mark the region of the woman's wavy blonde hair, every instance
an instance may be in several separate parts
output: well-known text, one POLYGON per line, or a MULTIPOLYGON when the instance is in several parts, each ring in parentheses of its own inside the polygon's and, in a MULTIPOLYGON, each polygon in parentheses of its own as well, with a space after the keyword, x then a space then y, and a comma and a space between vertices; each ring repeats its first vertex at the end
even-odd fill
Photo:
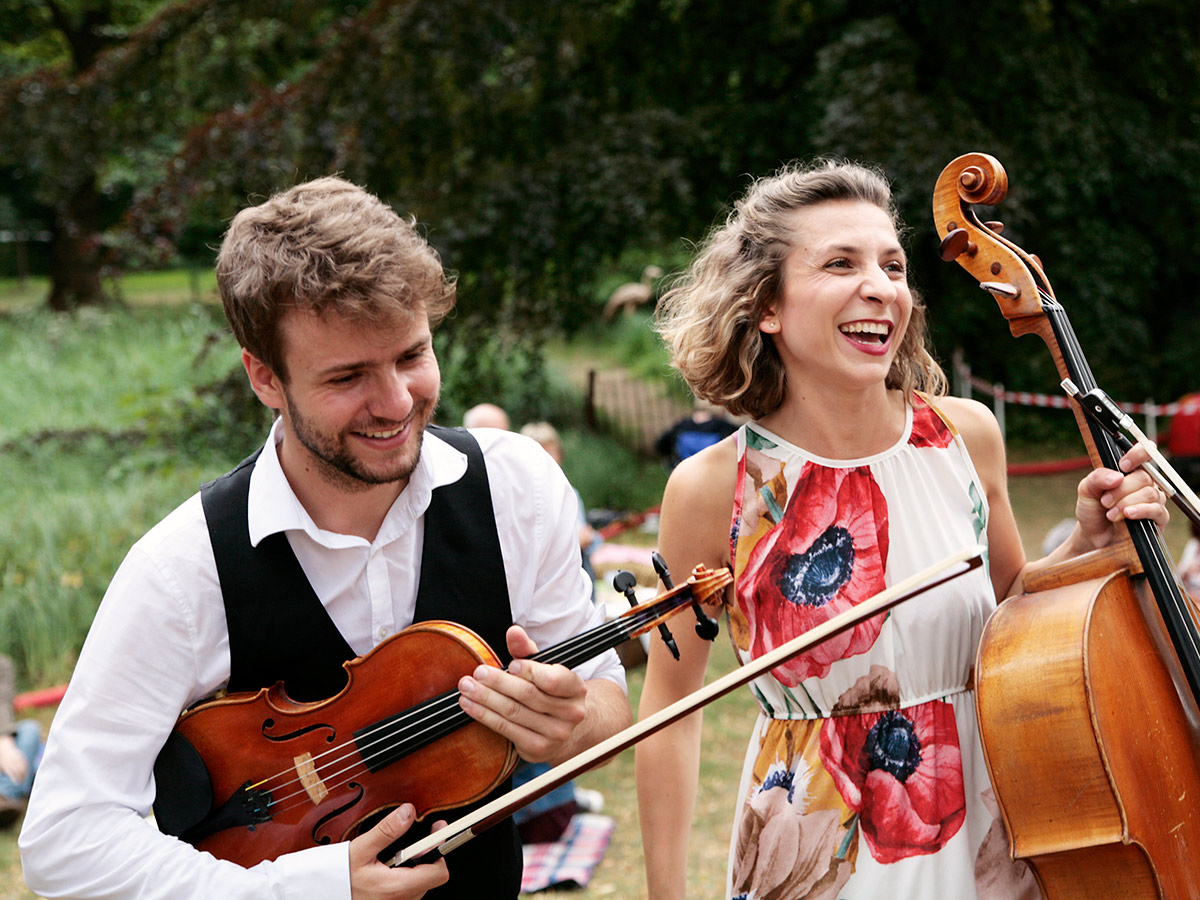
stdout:
MULTIPOLYGON (((656 311, 656 328, 666 344, 674 367, 681 373, 697 397, 724 407, 733 414, 761 418, 780 406, 786 393, 785 373, 773 341, 759 330, 759 322, 781 295, 783 262, 795 244, 794 213, 808 206, 831 201, 863 201, 888 212, 899 235, 902 230, 886 178, 877 170, 848 161, 820 160, 809 165, 792 163, 754 182, 723 223, 708 236, 692 264, 662 297, 656 311)), ((912 317, 885 383, 910 397, 917 389, 936 396, 946 393, 946 376, 928 351, 925 307, 914 290, 912 317)))

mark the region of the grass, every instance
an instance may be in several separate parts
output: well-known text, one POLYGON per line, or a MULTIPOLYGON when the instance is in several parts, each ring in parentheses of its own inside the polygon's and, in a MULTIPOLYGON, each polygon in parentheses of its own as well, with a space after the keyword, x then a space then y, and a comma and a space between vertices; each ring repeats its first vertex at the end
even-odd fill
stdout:
MULTIPOLYGON (((220 440, 224 430, 201 436, 171 428, 203 406, 199 389, 237 364, 229 340, 209 341, 220 328, 219 311, 210 303, 194 303, 197 291, 185 272, 123 279, 122 294, 129 309, 57 317, 31 311, 44 295, 44 286, 0 282, 0 425, 0 574, 0 647, 18 658, 25 688, 58 683, 68 678, 74 656, 61 650, 85 630, 108 579, 130 543, 206 478, 225 470, 249 448, 220 440)), ((705 711, 703 779, 690 853, 691 893, 697 897, 716 897, 722 889, 736 785, 754 709, 745 694, 736 692, 705 711)), ((611 848, 585 891, 569 893, 572 898, 643 898, 645 893, 633 777, 633 755, 627 752, 603 769, 581 776, 580 783, 602 791, 617 825, 611 848)), ((662 470, 644 469, 622 447, 579 431, 566 431, 567 472, 593 506, 595 496, 610 496, 635 509, 661 492, 662 470)), ((1012 478, 1010 491, 1027 555, 1038 556, 1045 531, 1072 513, 1078 472, 1061 475, 1012 478)), ((0 833, 0 900, 27 900, 13 831, 0 833)), ((732 651, 723 635, 710 657, 709 681, 734 667, 732 651)), ((573 341, 551 351, 554 366, 561 369, 588 349, 573 341)), ((1178 515, 1167 532, 1168 546, 1178 556, 1188 530, 1178 515)), ((629 677, 631 701, 636 709, 644 670, 633 669, 629 677)), ((210 290, 201 279, 199 292, 206 300, 210 290)), ((611 359, 611 347, 596 352, 611 359)))
MULTIPOLYGON (((133 273, 104 279, 103 286, 109 296, 131 306, 158 306, 200 302, 213 302, 217 301, 215 271, 210 268, 206 270, 192 269, 177 269, 133 273)), ((0 310, 31 309, 43 304, 49 292, 49 279, 38 276, 19 280, 15 278, 0 278, 0 310)))
POLYGON ((191 304, 169 308, 149 306, 127 310, 89 311, 68 318, 18 309, 0 315, 0 407, 6 412, 0 426, 0 573, 0 649, 13 657, 26 685, 54 683, 69 676, 75 648, 113 571, 129 546, 146 528, 195 490, 198 484, 234 464, 248 449, 213 434, 215 448, 178 427, 211 400, 199 393, 202 386, 222 377, 237 361, 231 349, 210 347, 212 335, 221 333, 220 314, 211 305, 191 304))

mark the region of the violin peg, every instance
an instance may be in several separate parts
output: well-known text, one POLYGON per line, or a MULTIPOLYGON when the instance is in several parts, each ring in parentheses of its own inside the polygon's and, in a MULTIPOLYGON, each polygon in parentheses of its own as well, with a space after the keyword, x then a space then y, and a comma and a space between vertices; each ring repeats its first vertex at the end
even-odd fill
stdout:
POLYGON ((693 608, 697 619, 697 623, 695 629, 698 636, 702 639, 710 642, 714 640, 719 633, 719 625, 716 620, 704 614, 698 604, 693 604, 693 608))
POLYGON ((665 560, 656 549, 652 554, 652 564, 656 572, 663 584, 668 590, 673 589, 674 585, 672 578, 665 560))
POLYGON ((637 580, 635 576, 630 572, 626 570, 620 570, 612 577, 612 585, 615 590, 624 595, 631 608, 637 606, 638 602, 636 595, 637 580))
POLYGON ((630 572, 626 570, 620 570, 612 577, 612 586, 617 592, 624 593, 630 589, 637 587, 637 581, 635 576, 630 572))
POLYGON ((989 221, 982 224, 995 234, 1001 234, 1004 229, 1004 223, 999 221, 989 221))
POLYGON ((939 254, 944 261, 952 261, 965 252, 968 256, 974 256, 977 250, 976 246, 969 238, 968 232, 962 228, 955 228, 942 239, 939 246, 939 254))

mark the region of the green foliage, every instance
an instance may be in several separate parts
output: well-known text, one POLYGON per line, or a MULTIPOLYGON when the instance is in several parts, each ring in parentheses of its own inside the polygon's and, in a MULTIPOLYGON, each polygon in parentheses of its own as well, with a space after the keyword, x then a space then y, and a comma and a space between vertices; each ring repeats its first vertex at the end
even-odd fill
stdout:
POLYGON ((892 178, 910 234, 914 274, 929 298, 936 344, 969 347, 976 372, 1018 388, 1048 389, 1045 366, 1012 353, 994 306, 959 269, 935 261, 928 197, 941 166, 963 151, 985 150, 1005 162, 1014 188, 1001 213, 1013 238, 1041 255, 1101 380, 1113 394, 1175 396, 1195 387, 1188 361, 1200 333, 1200 313, 1192 302, 1198 222, 1181 199, 1200 191, 1200 146, 1193 137, 1200 110, 1200 44, 1188 3, 1012 2, 990 23, 1005 39, 992 40, 974 8, 941 0, 926 3, 680 0, 447 0, 439 3, 381 0, 350 5, 311 0, 288 4, 76 0, 57 24, 40 4, 20 3, 0 14, 0 184, 5 220, 83 236, 55 241, 55 277, 89 285, 79 268, 125 265, 175 252, 201 261, 236 208, 296 180, 339 170, 420 219, 463 285, 461 315, 516 330, 584 326, 602 306, 601 279, 633 247, 679 247, 679 237, 697 241, 750 179, 798 156, 845 155, 881 165, 892 178))
POLYGON ((222 334, 219 308, 181 303, 168 308, 140 307, 114 311, 82 310, 71 317, 27 309, 0 315, 0 404, 6 413, 0 432, 0 589, 0 649, 16 659, 26 685, 65 680, 105 585, 129 546, 153 523, 194 491, 201 482, 229 468, 262 438, 262 408, 253 442, 247 440, 248 427, 231 421, 233 404, 212 401, 210 384, 221 385, 238 358, 222 334))
POLYGON ((670 366, 669 357, 664 346, 654 329, 652 312, 644 310, 620 316, 611 322, 593 322, 571 337, 570 344, 612 365, 626 368, 634 377, 670 385, 680 399, 691 402, 691 393, 670 366))
POLYGON ((644 510, 660 504, 668 473, 661 464, 640 459, 623 443, 609 436, 575 429, 562 431, 564 450, 563 468, 573 486, 578 490, 587 509, 644 510))
POLYGON ((459 425, 466 410, 479 403, 494 403, 507 411, 515 428, 526 422, 545 420, 561 425, 577 423, 580 417, 578 401, 563 387, 555 383, 547 370, 542 335, 534 331, 518 331, 513 328, 497 327, 476 317, 447 321, 435 334, 435 347, 442 373, 442 392, 437 417, 439 423, 452 426, 459 425))

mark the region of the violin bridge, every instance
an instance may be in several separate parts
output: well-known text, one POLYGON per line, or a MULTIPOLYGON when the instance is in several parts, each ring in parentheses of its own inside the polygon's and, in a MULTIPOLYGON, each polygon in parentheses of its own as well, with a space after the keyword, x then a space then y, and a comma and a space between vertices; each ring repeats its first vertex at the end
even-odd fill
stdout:
POLYGON ((315 806, 319 804, 328 796, 329 792, 317 773, 315 763, 311 754, 307 752, 294 758, 295 768, 302 785, 315 806))

